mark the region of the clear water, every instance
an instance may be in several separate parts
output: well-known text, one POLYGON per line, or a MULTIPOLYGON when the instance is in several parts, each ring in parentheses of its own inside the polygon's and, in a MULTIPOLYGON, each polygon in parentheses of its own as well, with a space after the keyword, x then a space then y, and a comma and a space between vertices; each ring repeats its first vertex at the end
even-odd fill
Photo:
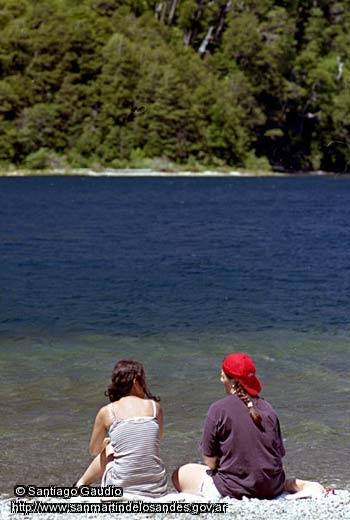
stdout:
POLYGON ((321 480, 326 485, 349 488, 350 422, 349 415, 350 369, 350 180, 342 178, 129 178, 45 177, 41 178, 0 178, 0 393, 1 397, 0 448, 0 493, 11 493, 15 483, 70 485, 89 461, 87 447, 95 412, 105 401, 103 394, 115 362, 121 358, 136 358, 144 363, 152 391, 161 396, 165 415, 163 457, 170 471, 180 463, 199 460, 198 445, 203 419, 210 403, 223 395, 219 377, 221 359, 230 351, 244 350, 254 357, 264 387, 262 395, 273 403, 280 416, 287 452, 285 464, 288 475, 321 480))

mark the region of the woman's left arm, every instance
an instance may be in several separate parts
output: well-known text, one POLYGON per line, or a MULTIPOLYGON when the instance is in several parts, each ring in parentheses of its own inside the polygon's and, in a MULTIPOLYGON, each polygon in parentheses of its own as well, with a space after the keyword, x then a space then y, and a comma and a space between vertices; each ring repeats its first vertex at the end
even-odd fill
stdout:
POLYGON ((160 439, 162 440, 163 435, 164 421, 163 416, 163 412, 161 407, 159 403, 156 403, 157 411, 156 415, 158 422, 159 427, 159 431, 160 439))
POLYGON ((94 456, 98 455, 105 447, 106 443, 105 442, 106 435, 107 437, 108 429, 106 423, 106 407, 102 407, 97 414, 95 420, 89 446, 90 455, 94 456))

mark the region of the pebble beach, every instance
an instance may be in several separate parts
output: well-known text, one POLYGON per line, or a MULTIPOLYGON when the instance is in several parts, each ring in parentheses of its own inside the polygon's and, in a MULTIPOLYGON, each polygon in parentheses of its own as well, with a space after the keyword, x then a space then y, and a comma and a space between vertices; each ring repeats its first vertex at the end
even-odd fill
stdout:
MULTIPOLYGON (((230 519, 261 520, 350 520, 350 492, 346 490, 335 490, 334 492, 318 497, 311 497, 289 500, 285 497, 274 500, 245 499, 241 500, 223 499, 214 505, 219 512, 203 512, 209 503, 198 501, 194 503, 183 498, 175 500, 177 494, 171 494, 160 502, 143 502, 144 511, 128 512, 134 504, 134 509, 141 508, 141 501, 122 501, 126 512, 107 512, 108 504, 102 501, 104 512, 100 513, 84 511, 84 506, 91 506, 92 502, 86 501, 77 503, 74 499, 68 500, 46 499, 40 502, 47 504, 51 502, 58 504, 65 504, 70 503, 76 507, 76 513, 53 512, 47 513, 39 513, 11 512, 11 499, 9 498, 1 501, 0 512, 1 520, 75 520, 79 518, 97 520, 110 520, 121 516, 125 520, 138 520, 142 519, 157 520, 170 520, 174 519, 189 520, 197 517, 206 520, 226 520, 230 519), (160 504, 168 506, 168 512, 155 512, 160 504), (184 508, 186 512, 173 512, 178 504, 184 508)), ((33 500, 26 502, 22 500, 22 504, 33 504, 33 500)), ((96 498, 92 503, 97 503, 96 498)), ((118 502, 119 507, 122 502, 118 502)))

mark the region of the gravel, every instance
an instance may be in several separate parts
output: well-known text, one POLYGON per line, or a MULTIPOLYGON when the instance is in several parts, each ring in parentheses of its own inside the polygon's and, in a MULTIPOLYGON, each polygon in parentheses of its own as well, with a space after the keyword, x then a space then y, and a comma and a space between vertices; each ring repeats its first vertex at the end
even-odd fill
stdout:
MULTIPOLYGON (((78 510, 96 503, 105 509, 112 504, 130 508, 122 514, 116 511, 99 513, 93 512, 60 512, 33 513, 25 512, 11 512, 11 498, 0 500, 0 519, 5 520, 75 520, 79 519, 104 520, 110 520, 121 517, 125 520, 138 520, 142 519, 157 520, 191 520, 198 518, 205 520, 290 520, 350 520, 350 492, 346 490, 336 490, 335 492, 319 497, 306 498, 291 500, 284 498, 272 500, 244 499, 240 501, 231 499, 223 499, 210 506, 217 508, 226 508, 226 512, 202 512, 210 503, 200 501, 199 497, 194 498, 172 494, 161 500, 142 502, 138 500, 130 501, 106 502, 96 498, 82 499, 42 499, 41 504, 49 505, 51 503, 70 505, 78 510), (168 512, 150 512, 164 506, 168 508, 168 512), (187 512, 174 512, 174 508, 179 506, 187 509, 187 512), (131 512, 131 507, 136 508, 144 507, 144 511, 131 512)), ((26 505, 33 506, 35 501, 21 499, 22 507, 26 505)))

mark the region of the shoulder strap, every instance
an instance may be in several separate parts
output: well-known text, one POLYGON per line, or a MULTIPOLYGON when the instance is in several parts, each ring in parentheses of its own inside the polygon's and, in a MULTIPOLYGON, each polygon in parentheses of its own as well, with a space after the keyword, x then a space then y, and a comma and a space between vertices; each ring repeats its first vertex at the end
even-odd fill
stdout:
POLYGON ((108 411, 109 409, 110 416, 113 422, 116 418, 117 418, 115 414, 114 408, 113 406, 113 402, 111 402, 108 406, 108 411))
POLYGON ((153 411, 153 417, 155 418, 157 415, 157 408, 156 403, 152 398, 151 403, 152 401, 153 411))

